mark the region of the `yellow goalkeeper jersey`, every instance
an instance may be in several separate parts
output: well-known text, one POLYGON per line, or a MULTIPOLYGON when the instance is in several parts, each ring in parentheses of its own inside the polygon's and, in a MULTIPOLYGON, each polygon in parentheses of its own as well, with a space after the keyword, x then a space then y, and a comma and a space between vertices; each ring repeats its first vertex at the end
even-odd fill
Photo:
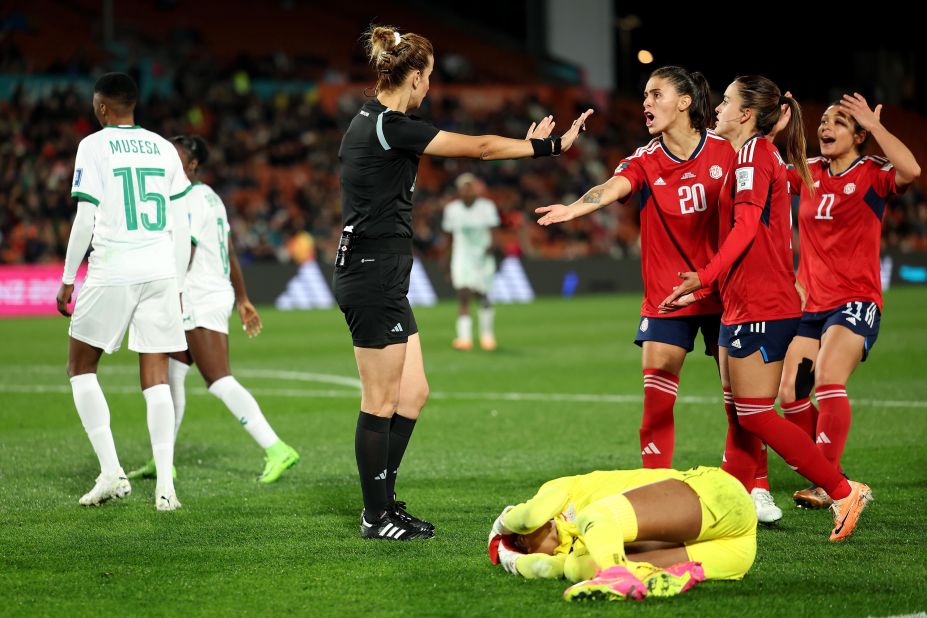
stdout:
POLYGON ((558 530, 563 523, 574 523, 578 512, 590 504, 608 496, 627 492, 639 487, 671 479, 684 481, 691 476, 700 474, 703 468, 698 468, 682 472, 671 469, 649 469, 598 471, 582 475, 563 477, 546 482, 533 498, 508 511, 502 520, 505 527, 517 534, 528 534, 552 519, 557 520, 558 530))

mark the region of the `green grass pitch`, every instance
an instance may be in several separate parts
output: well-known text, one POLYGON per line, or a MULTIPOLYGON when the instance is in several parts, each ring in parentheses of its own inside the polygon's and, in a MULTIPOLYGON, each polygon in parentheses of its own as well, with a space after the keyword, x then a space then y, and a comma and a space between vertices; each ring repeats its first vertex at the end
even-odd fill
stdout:
MULTIPOLYGON (((232 362, 237 378, 252 390, 278 434, 302 453, 302 462, 272 487, 256 484, 263 454, 193 372, 188 378, 188 406, 176 453, 181 511, 161 515, 153 508, 154 481, 136 481, 130 498, 96 508, 80 508, 76 499, 93 485, 98 465, 75 412, 65 372, 67 322, 63 319, 25 319, 0 322, 0 615, 140 615, 539 616, 624 614, 691 616, 884 616, 927 611, 927 448, 927 333, 922 315, 927 293, 912 288, 888 292, 881 336, 871 357, 848 384, 855 414, 844 463, 853 477, 871 483, 876 499, 849 543, 829 544, 830 514, 793 509, 790 493, 805 484, 776 456, 769 457, 773 493, 786 514, 778 526, 760 529, 757 562, 743 583, 707 583, 679 598, 635 604, 565 604, 560 598, 565 582, 520 580, 489 564, 485 550, 487 530, 503 506, 529 498, 541 483, 554 477, 606 468, 632 468, 640 465, 637 431, 641 412, 640 352, 632 343, 640 299, 633 295, 541 300, 531 305, 498 307, 496 353, 452 351, 455 307, 449 303, 417 310, 432 393, 400 473, 398 490, 413 512, 434 521, 438 536, 429 542, 396 543, 366 542, 357 537, 360 500, 353 454, 353 435, 359 400, 351 343, 339 311, 262 312, 266 328, 259 338, 247 341, 233 321, 232 362)), ((676 468, 719 464, 726 424, 714 363, 702 354, 691 354, 683 371, 678 402, 676 468)), ((101 362, 100 380, 109 402, 120 460, 127 470, 150 457, 143 399, 138 389, 137 356, 123 350, 101 362)))

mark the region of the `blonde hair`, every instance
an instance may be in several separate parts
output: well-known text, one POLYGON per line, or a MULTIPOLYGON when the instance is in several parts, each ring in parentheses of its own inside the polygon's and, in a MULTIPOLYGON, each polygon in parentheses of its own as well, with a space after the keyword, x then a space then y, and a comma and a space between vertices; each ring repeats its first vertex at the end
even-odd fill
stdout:
POLYGON ((388 92, 402 85, 412 71, 424 71, 434 54, 431 42, 421 35, 410 33, 400 35, 397 29, 392 26, 372 25, 365 34, 367 53, 371 64, 377 72, 376 92, 388 92))

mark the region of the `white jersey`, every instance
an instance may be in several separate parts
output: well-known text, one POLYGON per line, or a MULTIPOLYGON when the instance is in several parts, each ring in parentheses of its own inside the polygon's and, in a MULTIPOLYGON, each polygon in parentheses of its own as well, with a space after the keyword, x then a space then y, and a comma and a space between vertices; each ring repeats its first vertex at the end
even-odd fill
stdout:
POLYGON ((176 205, 171 201, 179 199, 190 186, 175 148, 167 139, 137 126, 109 126, 82 139, 77 152, 71 197, 97 205, 86 284, 100 286, 137 284, 175 277, 176 273, 172 235, 176 205))
POLYGON ((195 294, 226 290, 231 290, 229 258, 228 252, 230 229, 226 210, 222 201, 212 188, 205 184, 196 182, 186 197, 190 218, 191 241, 196 247, 191 264, 186 277, 185 288, 195 294))
POLYGON ((464 262, 469 263, 482 259, 486 254, 492 243, 491 229, 500 225, 498 213, 495 205, 491 200, 484 198, 476 198, 472 205, 468 206, 461 200, 454 200, 447 205, 444 211, 442 226, 443 231, 453 234, 452 253, 452 262, 464 262))

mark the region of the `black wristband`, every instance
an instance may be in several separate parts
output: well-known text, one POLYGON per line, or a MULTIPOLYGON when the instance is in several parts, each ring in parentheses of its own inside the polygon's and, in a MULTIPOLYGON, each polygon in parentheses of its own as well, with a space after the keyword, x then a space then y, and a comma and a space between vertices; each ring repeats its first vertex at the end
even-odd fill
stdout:
POLYGON ((537 158, 547 156, 551 156, 553 153, 553 143, 547 138, 532 138, 530 141, 534 151, 532 158, 537 158))
POLYGON ((561 144, 561 137, 559 136, 553 135, 548 138, 552 144, 552 156, 558 156, 562 153, 561 144))

